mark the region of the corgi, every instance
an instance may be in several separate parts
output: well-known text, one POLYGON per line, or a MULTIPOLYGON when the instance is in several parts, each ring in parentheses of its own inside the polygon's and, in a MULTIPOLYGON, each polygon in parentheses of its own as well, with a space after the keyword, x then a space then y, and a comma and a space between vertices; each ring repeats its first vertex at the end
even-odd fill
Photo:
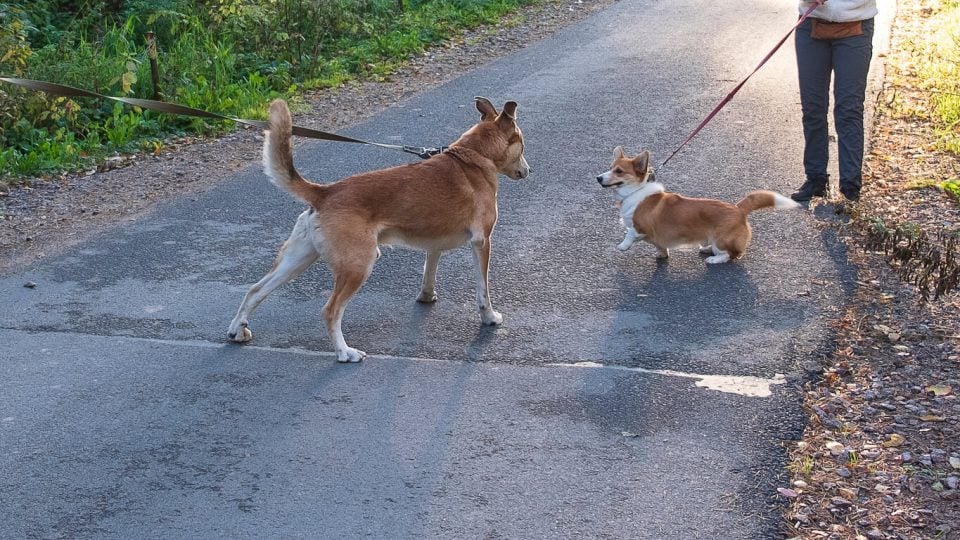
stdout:
POLYGON ((704 260, 709 264, 718 264, 741 258, 751 239, 752 232, 746 216, 753 211, 766 208, 801 208, 800 204, 783 195, 770 191, 753 191, 735 205, 718 200, 690 198, 666 191, 661 183, 656 182, 650 166, 650 152, 645 150, 635 157, 627 157, 621 146, 614 149, 614 159, 610 169, 596 178, 602 187, 616 189, 622 222, 626 228, 626 235, 617 248, 622 251, 628 250, 635 241, 642 240, 654 245, 658 251, 658 258, 668 258, 670 249, 689 246, 698 246, 701 253, 710 255, 704 260))
POLYGON ((436 273, 441 254, 469 242, 474 254, 477 303, 483 325, 501 325, 503 316, 492 308, 487 277, 491 255, 491 237, 498 218, 497 195, 499 174, 520 181, 532 172, 524 156, 524 137, 517 123, 517 102, 507 101, 500 113, 487 98, 477 97, 474 101, 481 119, 442 153, 416 163, 362 173, 326 185, 303 179, 294 166, 291 144, 292 120, 287 104, 281 99, 271 103, 263 150, 263 167, 272 182, 309 206, 296 221, 289 239, 283 244, 271 270, 247 291, 228 330, 228 338, 239 343, 253 339, 247 320, 259 304, 278 287, 297 276, 322 257, 333 273, 333 289, 323 309, 323 318, 339 362, 360 362, 367 354, 347 345, 340 325, 347 303, 366 281, 380 255, 379 245, 402 245, 427 252, 418 302, 434 302, 436 273))

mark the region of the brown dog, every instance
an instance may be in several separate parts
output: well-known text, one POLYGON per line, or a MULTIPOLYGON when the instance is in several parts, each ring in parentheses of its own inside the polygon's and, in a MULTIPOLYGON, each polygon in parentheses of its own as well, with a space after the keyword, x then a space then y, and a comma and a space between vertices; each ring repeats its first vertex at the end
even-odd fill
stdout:
POLYGON ((313 183, 301 177, 294 167, 291 145, 292 119, 285 101, 273 101, 263 151, 264 168, 273 183, 311 206, 299 216, 289 239, 284 243, 271 270, 247 292, 227 333, 233 341, 244 342, 252 339, 247 318, 272 291, 301 273, 321 256, 329 266, 334 278, 333 290, 323 310, 326 327, 340 362, 359 362, 367 354, 346 345, 340 325, 346 304, 368 278, 380 253, 378 245, 402 245, 427 252, 418 302, 435 302, 435 277, 441 254, 470 241, 476 267, 476 297, 483 324, 500 325, 503 317, 492 308, 488 287, 488 268, 491 250, 491 236, 497 221, 498 173, 516 180, 526 178, 531 171, 524 157, 524 140, 516 121, 517 102, 508 101, 500 114, 487 98, 476 97, 476 105, 482 119, 443 152, 424 161, 355 175, 327 185, 313 183))
POLYGON ((625 156, 622 146, 614 149, 614 160, 610 170, 598 176, 597 181, 604 187, 615 187, 618 194, 622 222, 627 229, 625 239, 617 246, 621 251, 626 250, 638 239, 651 243, 659 250, 658 258, 669 257, 669 249, 687 246, 699 246, 701 253, 713 255, 705 259, 708 264, 724 263, 742 256, 751 239, 751 230, 746 217, 752 211, 765 208, 800 208, 799 204, 784 196, 770 191, 753 191, 735 205, 718 200, 689 198, 666 191, 663 185, 654 181, 650 165, 650 152, 644 151, 632 158, 625 156))

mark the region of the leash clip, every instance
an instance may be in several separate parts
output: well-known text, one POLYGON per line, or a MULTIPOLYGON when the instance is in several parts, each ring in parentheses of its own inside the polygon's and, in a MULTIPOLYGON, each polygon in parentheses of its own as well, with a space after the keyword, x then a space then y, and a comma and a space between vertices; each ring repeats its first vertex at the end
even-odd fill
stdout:
POLYGON ((428 158, 441 153, 447 150, 448 146, 432 147, 424 147, 404 146, 403 149, 405 152, 412 153, 423 159, 428 159, 428 158))

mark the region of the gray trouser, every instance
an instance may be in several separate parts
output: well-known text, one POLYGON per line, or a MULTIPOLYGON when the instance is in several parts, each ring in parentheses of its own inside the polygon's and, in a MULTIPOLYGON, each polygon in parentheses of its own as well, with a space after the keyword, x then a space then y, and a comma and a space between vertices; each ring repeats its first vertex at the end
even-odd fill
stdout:
POLYGON ((805 143, 803 164, 807 178, 826 181, 827 175, 829 133, 827 121, 829 106, 829 90, 832 74, 834 78, 834 119, 838 142, 839 185, 860 188, 864 147, 864 103, 867 77, 872 55, 873 19, 862 21, 863 35, 833 40, 812 39, 810 35, 812 22, 808 19, 799 26, 795 34, 795 42, 805 143))

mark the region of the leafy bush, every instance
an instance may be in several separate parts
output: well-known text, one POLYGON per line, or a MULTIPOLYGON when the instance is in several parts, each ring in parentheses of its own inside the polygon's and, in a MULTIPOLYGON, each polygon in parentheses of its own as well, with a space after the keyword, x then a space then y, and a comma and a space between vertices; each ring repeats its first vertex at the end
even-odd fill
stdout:
MULTIPOLYGON (((279 96, 295 96, 300 89, 334 86, 357 77, 383 76, 412 55, 464 28, 493 21, 521 4, 536 0, 407 0, 404 12, 398 12, 396 0, 28 0, 0 5, 0 74, 51 81, 108 95, 153 98, 154 91, 144 35, 150 30, 156 36, 160 81, 158 90, 165 100, 232 116, 262 118, 269 100, 279 96)), ((84 167, 111 154, 158 147, 158 141, 171 134, 189 133, 214 134, 230 128, 222 122, 161 114, 120 105, 110 100, 70 99, 25 91, 0 83, 0 172, 4 176, 22 177, 84 167)))

